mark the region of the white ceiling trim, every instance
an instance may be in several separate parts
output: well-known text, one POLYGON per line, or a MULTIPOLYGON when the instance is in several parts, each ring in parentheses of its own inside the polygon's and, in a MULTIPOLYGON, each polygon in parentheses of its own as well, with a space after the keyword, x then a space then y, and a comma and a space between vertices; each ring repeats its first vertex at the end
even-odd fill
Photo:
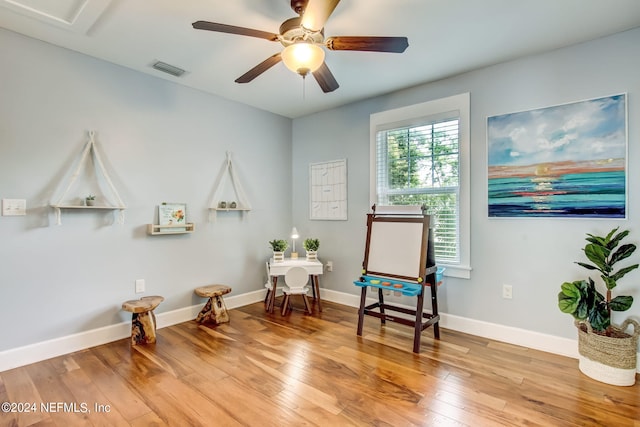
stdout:
POLYGON ((80 34, 86 34, 89 30, 100 17, 112 0, 56 0, 55 2, 47 1, 46 2, 35 0, 1 0, 0 6, 4 7, 21 15, 38 20, 38 21, 80 34))

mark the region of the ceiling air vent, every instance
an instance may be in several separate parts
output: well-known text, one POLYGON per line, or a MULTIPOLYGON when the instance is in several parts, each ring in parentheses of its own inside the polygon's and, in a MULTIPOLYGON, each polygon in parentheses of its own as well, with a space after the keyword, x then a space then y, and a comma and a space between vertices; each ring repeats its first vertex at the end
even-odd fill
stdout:
POLYGON ((185 70, 182 69, 178 67, 165 63, 166 62, 157 61, 151 66, 155 69, 166 73, 174 76, 179 77, 185 73, 185 70))

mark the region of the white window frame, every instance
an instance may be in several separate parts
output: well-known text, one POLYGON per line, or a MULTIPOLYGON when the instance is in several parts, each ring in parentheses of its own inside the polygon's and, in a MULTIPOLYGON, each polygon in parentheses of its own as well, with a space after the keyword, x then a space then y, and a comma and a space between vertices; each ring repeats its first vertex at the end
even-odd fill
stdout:
POLYGON ((378 204, 377 187, 377 147, 376 134, 380 130, 402 127, 424 122, 425 118, 434 117, 442 117, 444 113, 457 112, 459 119, 459 156, 459 242, 459 263, 454 264, 438 263, 440 267, 445 267, 445 276, 469 279, 471 270, 470 249, 470 159, 470 93, 463 93, 457 95, 377 113, 371 114, 370 119, 370 204, 378 204))

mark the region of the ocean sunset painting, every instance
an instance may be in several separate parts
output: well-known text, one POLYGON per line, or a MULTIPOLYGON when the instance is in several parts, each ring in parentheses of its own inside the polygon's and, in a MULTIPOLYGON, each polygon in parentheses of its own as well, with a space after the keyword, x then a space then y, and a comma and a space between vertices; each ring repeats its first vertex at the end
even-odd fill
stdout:
POLYGON ((622 94, 545 108, 490 117, 487 121, 488 167, 488 217, 569 217, 592 218, 626 218, 626 183, 627 125, 626 94, 622 94))

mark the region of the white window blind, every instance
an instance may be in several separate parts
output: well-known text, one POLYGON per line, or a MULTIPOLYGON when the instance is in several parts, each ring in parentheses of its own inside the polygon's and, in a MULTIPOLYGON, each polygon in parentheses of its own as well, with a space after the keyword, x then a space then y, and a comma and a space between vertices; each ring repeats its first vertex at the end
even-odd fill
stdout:
POLYGON ((446 268, 445 276, 469 279, 471 275, 470 222, 470 93, 464 93, 421 103, 375 113, 370 116, 370 203, 379 205, 425 205, 432 218, 436 263, 446 268))
POLYGON ((451 114, 447 116, 435 118, 429 116, 414 124, 376 131, 376 182, 378 205, 426 205, 428 214, 432 216, 432 227, 434 231, 434 247, 436 258, 440 263, 455 264, 460 263, 459 214, 460 181, 459 176, 460 154, 459 144, 460 122, 458 114, 451 114))

